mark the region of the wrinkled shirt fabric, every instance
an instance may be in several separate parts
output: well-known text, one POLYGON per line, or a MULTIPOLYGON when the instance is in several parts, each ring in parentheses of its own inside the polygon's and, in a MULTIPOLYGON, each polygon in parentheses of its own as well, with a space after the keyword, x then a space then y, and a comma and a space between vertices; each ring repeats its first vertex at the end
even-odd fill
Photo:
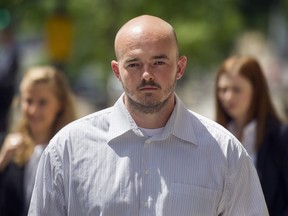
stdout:
POLYGON ((268 214, 258 177, 252 161, 246 151, 233 135, 225 129, 214 122, 187 109, 177 96, 174 110, 162 132, 151 137, 145 137, 126 109, 121 96, 114 106, 92 114, 75 121, 62 129, 52 140, 42 155, 38 169, 36 180, 29 211, 29 215, 46 216, 50 215, 89 216, 192 216, 264 216, 268 214))

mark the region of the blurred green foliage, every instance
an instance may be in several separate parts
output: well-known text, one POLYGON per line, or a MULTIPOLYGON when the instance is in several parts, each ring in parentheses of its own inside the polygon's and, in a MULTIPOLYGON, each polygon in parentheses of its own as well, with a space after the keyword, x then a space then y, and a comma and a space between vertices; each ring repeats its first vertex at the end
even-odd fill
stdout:
POLYGON ((39 1, 35 0, 1 0, 0 7, 9 9, 17 26, 17 32, 23 36, 31 34, 44 33, 46 21, 53 13, 57 7, 64 7, 68 12, 74 27, 74 31, 73 53, 67 62, 67 67, 71 77, 76 77, 86 65, 96 65, 102 76, 105 80, 110 73, 110 63, 114 56, 113 46, 115 34, 121 25, 129 19, 135 16, 143 14, 149 14, 158 16, 170 22, 175 28, 178 38, 180 46, 180 53, 188 56, 188 67, 187 72, 194 72, 188 68, 199 67, 208 67, 222 61, 225 56, 228 55, 232 48, 235 40, 245 29, 250 28, 256 29, 265 33, 267 30, 267 21, 271 7, 278 6, 287 8, 288 4, 288 0, 184 0, 180 1, 172 0, 159 1, 155 0, 124 0, 122 1, 112 0, 43 0, 39 1))

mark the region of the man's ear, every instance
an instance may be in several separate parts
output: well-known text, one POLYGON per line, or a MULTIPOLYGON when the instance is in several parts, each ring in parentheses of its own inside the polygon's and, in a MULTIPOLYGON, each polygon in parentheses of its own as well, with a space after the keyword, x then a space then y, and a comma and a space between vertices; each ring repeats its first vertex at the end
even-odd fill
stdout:
POLYGON ((187 63, 187 57, 185 56, 181 56, 178 61, 178 64, 177 69, 178 67, 177 74, 177 79, 180 79, 183 75, 184 74, 187 63))
POLYGON ((111 66, 111 67, 115 75, 120 82, 121 79, 119 69, 119 65, 117 61, 113 60, 112 59, 111 66))

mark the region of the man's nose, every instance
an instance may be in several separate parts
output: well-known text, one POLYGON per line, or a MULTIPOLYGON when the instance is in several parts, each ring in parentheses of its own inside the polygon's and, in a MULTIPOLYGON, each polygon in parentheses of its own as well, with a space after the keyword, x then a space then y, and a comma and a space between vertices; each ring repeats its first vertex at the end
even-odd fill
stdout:
POLYGON ((148 65, 147 65, 143 67, 143 71, 142 78, 147 81, 152 80, 154 80, 154 73, 152 68, 148 65))

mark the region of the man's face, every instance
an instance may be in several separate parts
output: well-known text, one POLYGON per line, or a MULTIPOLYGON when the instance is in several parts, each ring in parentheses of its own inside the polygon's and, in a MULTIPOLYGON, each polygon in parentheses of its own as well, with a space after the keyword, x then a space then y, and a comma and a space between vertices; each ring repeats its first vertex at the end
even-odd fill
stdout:
POLYGON ((125 92, 125 98, 128 103, 139 111, 146 113, 152 113, 159 112, 173 95, 177 80, 182 76, 186 63, 186 57, 178 58, 176 42, 174 44, 170 37, 164 37, 157 34, 153 35, 144 35, 138 36, 138 35, 125 39, 119 50, 118 62, 112 60, 112 67, 115 74, 122 84, 125 92))

